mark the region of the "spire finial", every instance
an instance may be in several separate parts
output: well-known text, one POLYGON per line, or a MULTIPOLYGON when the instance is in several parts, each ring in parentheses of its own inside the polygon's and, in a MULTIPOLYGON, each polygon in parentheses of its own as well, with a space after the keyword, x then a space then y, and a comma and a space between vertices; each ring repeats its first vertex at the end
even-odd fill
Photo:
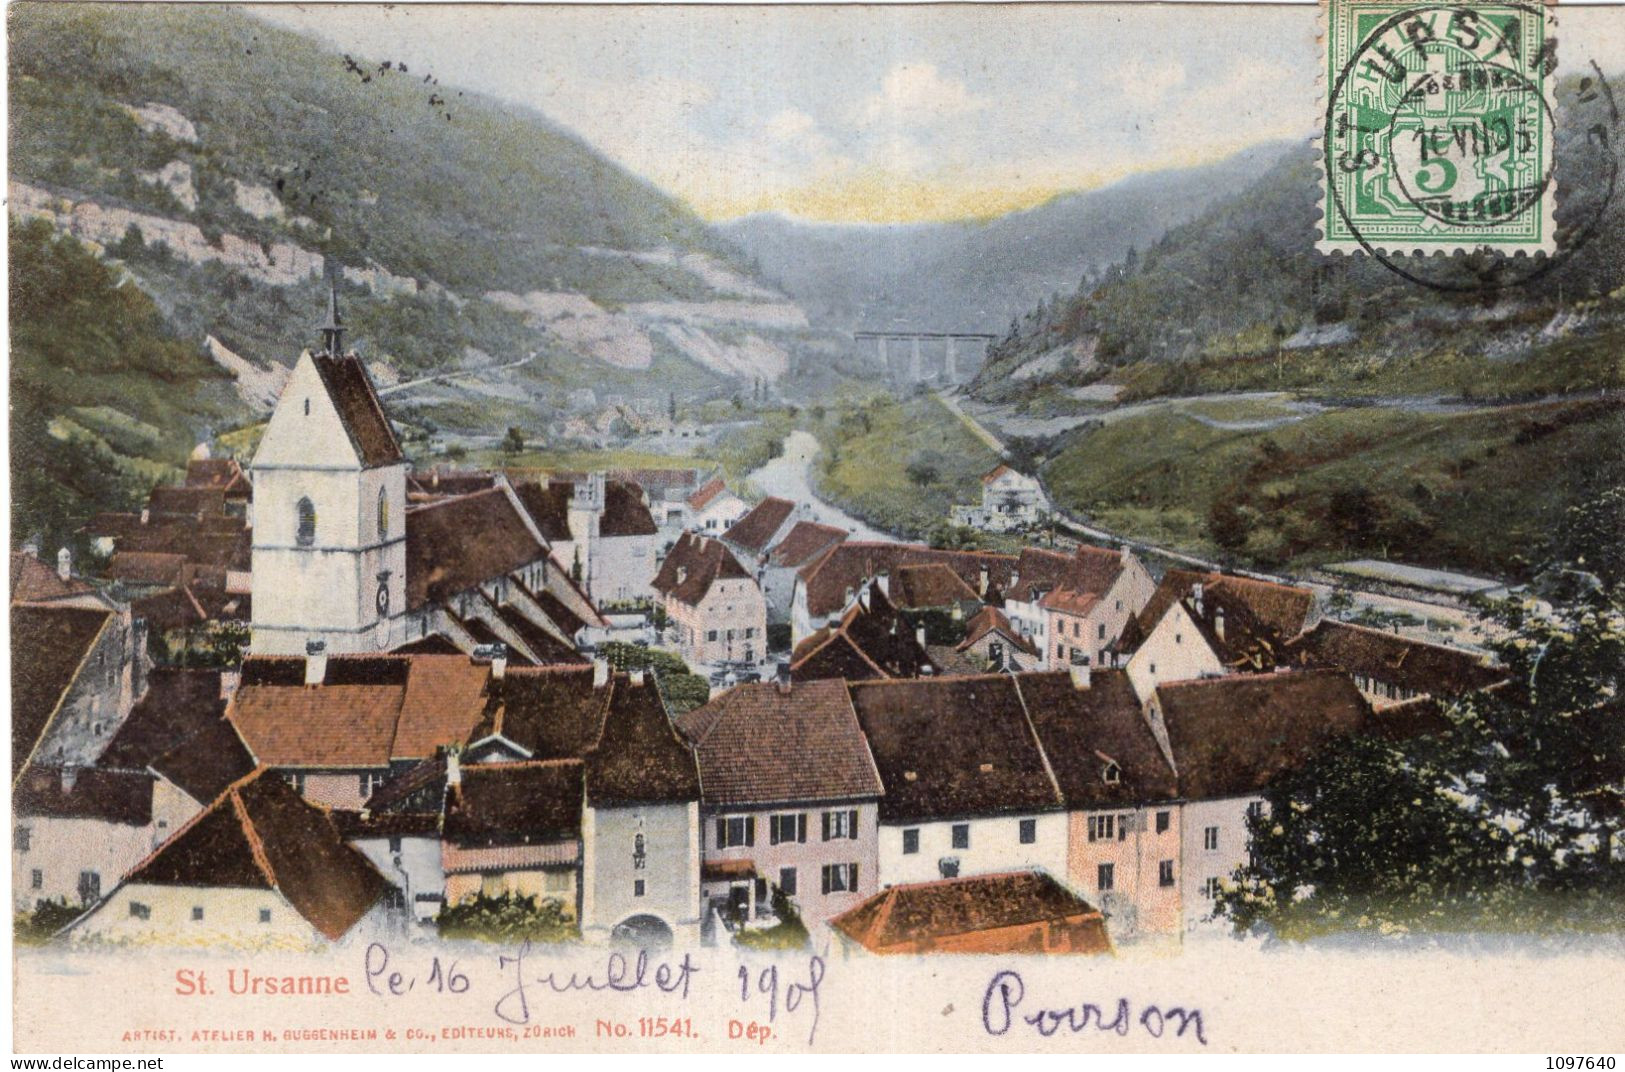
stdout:
POLYGON ((320 328, 324 347, 328 355, 336 357, 342 353, 342 339, 344 331, 338 308, 337 291, 337 278, 329 278, 330 287, 327 322, 320 328))

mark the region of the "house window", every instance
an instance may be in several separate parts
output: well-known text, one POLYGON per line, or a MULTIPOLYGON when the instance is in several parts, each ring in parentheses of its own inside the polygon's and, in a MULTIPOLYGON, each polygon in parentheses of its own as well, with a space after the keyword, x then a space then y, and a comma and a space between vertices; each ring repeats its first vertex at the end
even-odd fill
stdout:
POLYGON ((645 834, 637 833, 634 838, 633 867, 636 871, 645 869, 647 859, 645 834))
POLYGON ((192 921, 202 921, 204 918, 204 909, 202 906, 194 905, 191 910, 191 917, 192 921))
POLYGON ((1151 662, 1149 665, 1149 671, 1151 675, 1155 676, 1157 672, 1156 662, 1151 662))
POLYGON ((715 642, 718 638, 718 631, 713 629, 706 632, 706 640, 709 642, 715 642))
POLYGON ((270 908, 261 908, 258 912, 258 919, 261 924, 270 924, 272 917, 272 913, 270 908))
POLYGON ((15 828, 14 837, 14 844, 18 852, 26 852, 30 851, 31 843, 31 828, 27 826, 19 826, 15 828))
POLYGON ((1105 639, 1106 635, 1106 627, 1104 623, 1099 623, 1097 627, 1097 639, 1105 639))
POLYGON ((1156 833, 1161 834, 1167 832, 1170 826, 1171 818, 1171 812, 1166 811, 1159 811, 1156 816, 1156 833))
POLYGON ((1122 600, 1115 600, 1115 609, 1120 612, 1123 608, 1122 600))
POLYGON ((1204 894, 1210 899, 1216 900, 1220 892, 1220 879, 1217 877, 1209 877, 1204 884, 1204 894))
POLYGON ((991 642, 989 646, 989 658, 992 663, 1003 665, 1003 645, 999 642, 991 642))
POLYGON ((1204 829, 1204 848, 1208 851, 1214 851, 1218 849, 1219 831, 1219 826, 1209 826, 1204 829))
POLYGON ((792 843, 805 843, 807 832, 806 814, 786 814, 770 816, 770 844, 792 843))
POLYGON ((382 772, 364 772, 359 775, 359 790, 363 799, 370 797, 385 781, 386 775, 382 772))
POLYGON ((1097 889, 1103 892, 1112 890, 1114 883, 1114 865, 1110 863, 1102 863, 1097 866, 1097 889))
POLYGON ((380 539, 387 538, 389 531, 389 502, 386 489, 380 488, 377 503, 377 534, 380 539))
POLYGON ((296 504, 297 521, 296 538, 297 545, 304 547, 312 546, 315 540, 316 528, 316 511, 312 500, 308 497, 301 497, 296 504))
POLYGON ((1171 860, 1163 860, 1159 862, 1159 886, 1164 887, 1170 887, 1174 885, 1174 862, 1171 860))
POLYGON ((645 880, 641 879, 634 880, 634 890, 633 892, 635 897, 641 897, 645 896, 646 888, 645 880))
POLYGON ((920 833, 919 828, 907 828, 902 831, 902 853, 907 854, 915 854, 919 853, 920 833))
POLYGON ((970 845, 970 827, 968 823, 953 824, 951 846, 956 849, 968 849, 970 845))
POLYGON ((311 411, 310 400, 308 397, 303 400, 303 415, 308 417, 311 411))
POLYGON ((778 887, 788 898, 797 895, 797 873, 795 868, 783 868, 779 870, 778 887))
POLYGON ((1058 661, 1064 658, 1064 646, 1058 643, 1056 647, 1056 657, 1058 661))
POLYGON ((1114 836, 1115 824, 1115 816, 1111 815, 1088 816, 1087 825, 1087 838, 1090 842, 1112 840, 1114 836))
POLYGON ((1103 770, 1103 779, 1106 784, 1116 785, 1120 783, 1120 766, 1114 762, 1106 764, 1103 770))
POLYGON ((1264 812, 1264 805, 1262 801, 1251 801, 1247 807, 1247 814, 1249 818, 1258 819, 1262 817, 1264 812))
POLYGON ((129 905, 129 916, 136 919, 145 920, 150 919, 150 909, 147 905, 137 902, 132 901, 129 905))
POLYGON ((305 787, 305 774, 298 772, 287 772, 283 776, 288 785, 289 785, 302 795, 305 787))
POLYGON ((716 822, 716 834, 717 848, 722 849, 743 846, 754 846, 754 817, 732 817, 730 818, 718 818, 716 822))
POLYGON ((38 890, 43 888, 43 870, 34 868, 31 872, 31 880, 30 884, 32 889, 38 890))
POLYGON ((856 863, 825 865, 822 869, 822 893, 827 894, 841 892, 849 892, 857 890, 858 867, 856 863))
POLYGON ((78 891, 81 902, 89 904, 99 900, 101 895, 101 882, 99 873, 95 871, 82 871, 79 877, 78 891))
POLYGON ((1024 844, 1033 844, 1036 840, 1036 819, 1021 819, 1019 825, 1019 843, 1024 844))
POLYGON ((755 633, 754 627, 746 627, 744 630, 744 639, 754 639, 755 633))
POLYGON ((853 839, 857 838, 858 812, 853 809, 842 811, 825 811, 822 816, 822 839, 826 841, 837 839, 853 839))

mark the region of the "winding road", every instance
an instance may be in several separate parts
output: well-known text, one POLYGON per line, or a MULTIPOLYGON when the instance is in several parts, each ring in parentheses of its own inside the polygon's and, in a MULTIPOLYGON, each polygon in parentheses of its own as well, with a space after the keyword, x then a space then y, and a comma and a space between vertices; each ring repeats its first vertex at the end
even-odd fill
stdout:
POLYGON ((803 430, 794 430, 786 437, 781 454, 747 475, 746 479, 764 494, 784 498, 807 506, 811 520, 848 530, 859 540, 897 541, 897 537, 880 531, 819 498, 813 487, 810 474, 812 461, 822 448, 813 435, 803 430))

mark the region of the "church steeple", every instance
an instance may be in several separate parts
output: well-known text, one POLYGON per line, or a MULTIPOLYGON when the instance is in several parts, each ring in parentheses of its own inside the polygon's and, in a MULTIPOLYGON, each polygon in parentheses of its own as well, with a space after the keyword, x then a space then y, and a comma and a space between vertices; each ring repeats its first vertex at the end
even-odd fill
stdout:
POLYGON ((327 321, 320 329, 322 335, 325 352, 330 356, 336 357, 342 355, 342 343, 344 328, 339 314, 337 298, 337 279, 330 279, 329 303, 327 321))

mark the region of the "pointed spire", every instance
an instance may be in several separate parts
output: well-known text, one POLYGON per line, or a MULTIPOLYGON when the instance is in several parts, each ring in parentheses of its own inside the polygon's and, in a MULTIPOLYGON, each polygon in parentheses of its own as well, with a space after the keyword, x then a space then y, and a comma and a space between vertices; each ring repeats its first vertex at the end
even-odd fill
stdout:
POLYGON ((344 330, 338 309, 337 290, 337 278, 331 278, 327 321, 320 329, 323 339, 324 349, 328 355, 336 357, 342 353, 342 341, 344 330))

